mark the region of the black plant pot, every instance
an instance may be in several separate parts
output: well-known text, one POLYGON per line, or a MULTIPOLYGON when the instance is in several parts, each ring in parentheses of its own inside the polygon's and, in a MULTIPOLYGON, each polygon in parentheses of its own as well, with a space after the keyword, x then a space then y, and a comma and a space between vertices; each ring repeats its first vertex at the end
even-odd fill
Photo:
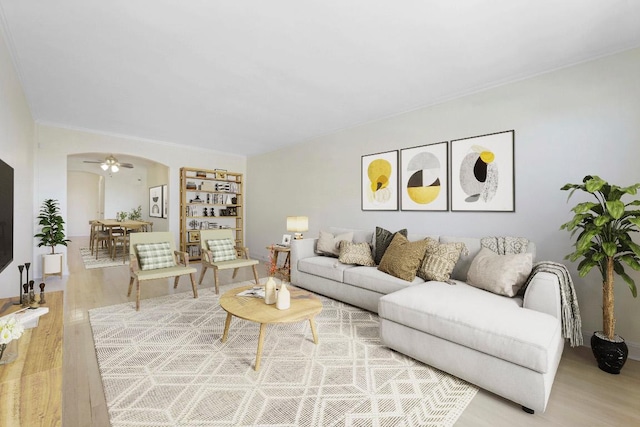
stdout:
POLYGON ((609 340, 602 332, 595 332, 591 338, 591 345, 592 351, 600 369, 608 373, 615 374, 619 374, 627 359, 628 353, 628 348, 623 338, 616 335, 615 336, 613 341, 609 340))

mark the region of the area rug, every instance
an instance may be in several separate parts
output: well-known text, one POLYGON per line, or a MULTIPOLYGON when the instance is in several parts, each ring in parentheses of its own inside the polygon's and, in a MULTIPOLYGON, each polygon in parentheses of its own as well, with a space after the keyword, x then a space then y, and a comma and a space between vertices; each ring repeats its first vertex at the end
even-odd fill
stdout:
POLYGON ((221 343, 226 315, 212 289, 201 289, 197 300, 190 292, 143 300, 141 310, 137 313, 133 302, 90 310, 89 314, 99 367, 112 426, 452 426, 477 392, 474 386, 380 345, 378 329, 379 321, 375 314, 322 297, 323 310, 316 318, 319 343, 315 346, 308 322, 267 326, 260 372, 253 369, 259 328, 258 324, 233 318, 227 342, 221 343))
POLYGON ((124 263, 120 252, 114 261, 111 257, 107 250, 103 248, 98 250, 98 258, 96 258, 95 252, 92 256, 90 248, 80 248, 80 252, 84 265, 86 269, 101 268, 128 265, 129 261, 126 257, 124 263))

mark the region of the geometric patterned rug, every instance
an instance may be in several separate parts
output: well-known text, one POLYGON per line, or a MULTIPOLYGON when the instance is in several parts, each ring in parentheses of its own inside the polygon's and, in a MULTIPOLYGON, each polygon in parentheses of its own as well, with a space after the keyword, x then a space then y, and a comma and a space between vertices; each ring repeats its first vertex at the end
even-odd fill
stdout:
POLYGON ((133 302, 93 309, 89 313, 99 367, 112 426, 406 426, 452 426, 477 392, 477 387, 382 346, 379 340, 377 315, 321 296, 323 311, 315 317, 319 344, 314 344, 308 322, 267 326, 260 371, 253 370, 259 325, 233 317, 227 342, 221 343, 226 314, 212 288, 200 289, 198 300, 189 292, 143 300, 138 313, 133 302))
POLYGON ((95 252, 92 256, 90 248, 80 248, 80 252, 84 265, 86 269, 100 268, 117 266, 128 265, 129 263, 128 257, 125 257, 124 263, 123 261, 121 253, 118 253, 116 259, 112 259, 106 248, 100 248, 98 251, 98 257, 96 260, 95 252))

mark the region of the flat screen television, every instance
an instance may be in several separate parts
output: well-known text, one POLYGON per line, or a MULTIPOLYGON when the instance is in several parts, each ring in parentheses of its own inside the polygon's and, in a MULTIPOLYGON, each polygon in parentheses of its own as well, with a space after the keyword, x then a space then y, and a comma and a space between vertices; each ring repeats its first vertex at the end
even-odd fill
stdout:
POLYGON ((13 227, 14 213, 14 169, 2 160, 0 158, 0 273, 13 261, 13 237, 14 231, 13 227))

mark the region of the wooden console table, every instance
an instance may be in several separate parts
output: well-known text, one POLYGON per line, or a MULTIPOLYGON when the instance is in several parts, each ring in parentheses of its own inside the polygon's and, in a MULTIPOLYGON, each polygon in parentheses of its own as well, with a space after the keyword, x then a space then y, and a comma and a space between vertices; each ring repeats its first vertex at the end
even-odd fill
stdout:
MULTIPOLYGON (((49 307, 49 312, 39 318, 38 326, 25 331, 18 341, 18 358, 13 362, 6 365, 0 365, 0 425, 9 427, 30 426, 62 426, 62 371, 63 327, 63 291, 45 293, 46 302, 44 306, 49 307)), ((0 299, 0 315, 5 315, 18 310, 22 307, 11 305, 16 299, 0 299)))

